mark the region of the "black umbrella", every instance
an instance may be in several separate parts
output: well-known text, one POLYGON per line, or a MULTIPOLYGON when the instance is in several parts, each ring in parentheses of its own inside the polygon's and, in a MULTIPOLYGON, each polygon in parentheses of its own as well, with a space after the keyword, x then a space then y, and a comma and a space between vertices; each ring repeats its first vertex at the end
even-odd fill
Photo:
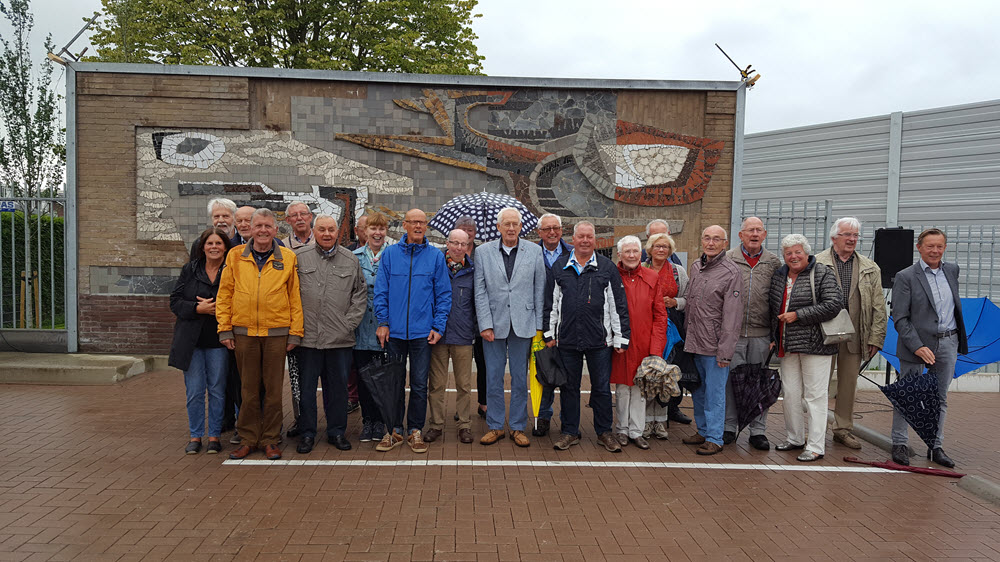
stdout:
POLYGON ((538 218, 519 201, 511 195, 482 192, 456 196, 443 205, 430 222, 429 226, 441 232, 446 236, 453 230, 457 219, 463 216, 470 216, 476 221, 477 238, 486 241, 494 240, 501 237, 500 233, 497 228, 497 213, 508 206, 516 209, 522 214, 522 227, 519 235, 523 236, 538 227, 538 218))
POLYGON ((567 378, 562 360, 557 347, 546 347, 535 352, 536 370, 537 371, 536 378, 544 387, 553 388, 561 386, 566 383, 567 378))
POLYGON ((885 386, 879 385, 864 375, 860 375, 877 386, 930 449, 934 447, 939 427, 940 405, 937 375, 932 369, 927 372, 900 377, 896 382, 885 386))
POLYGON ((737 434, 777 401, 782 388, 781 381, 777 370, 768 367, 771 357, 770 353, 763 364, 744 364, 732 369, 729 375, 736 407, 738 426, 737 434))
POLYGON ((405 388, 406 365, 405 360, 398 358, 389 359, 388 354, 383 354, 381 358, 377 358, 358 369, 359 377, 367 387, 386 427, 387 432, 392 432, 394 424, 401 418, 403 399, 405 388))

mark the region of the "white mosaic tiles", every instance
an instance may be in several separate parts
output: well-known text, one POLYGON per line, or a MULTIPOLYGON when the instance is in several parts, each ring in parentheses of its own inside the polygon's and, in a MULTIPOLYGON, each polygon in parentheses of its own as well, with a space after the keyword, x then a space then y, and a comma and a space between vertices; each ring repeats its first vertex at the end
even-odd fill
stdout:
POLYGON ((682 171, 690 150, 682 146, 659 144, 630 144, 618 145, 604 144, 599 146, 606 157, 607 164, 614 167, 615 182, 618 187, 633 189, 671 182, 677 179, 682 171))

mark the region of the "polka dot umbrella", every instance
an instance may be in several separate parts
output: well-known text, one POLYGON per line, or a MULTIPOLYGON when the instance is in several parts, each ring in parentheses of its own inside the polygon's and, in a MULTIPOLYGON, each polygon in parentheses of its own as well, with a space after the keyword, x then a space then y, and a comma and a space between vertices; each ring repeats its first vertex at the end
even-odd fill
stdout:
POLYGON ((463 216, 470 216, 476 221, 476 236, 479 240, 490 241, 501 237, 496 225, 497 212, 506 207, 512 207, 520 211, 522 216, 522 227, 520 235, 524 236, 538 227, 538 218, 519 201, 510 195, 482 192, 457 196, 446 203, 434 216, 429 225, 447 236, 454 227, 457 220, 463 216))

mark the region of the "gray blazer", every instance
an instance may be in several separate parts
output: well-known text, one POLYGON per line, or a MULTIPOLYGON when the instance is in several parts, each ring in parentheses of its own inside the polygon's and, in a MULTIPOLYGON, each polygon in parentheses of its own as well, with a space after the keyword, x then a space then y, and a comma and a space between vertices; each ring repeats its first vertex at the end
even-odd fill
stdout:
MULTIPOLYGON (((925 346, 936 353, 937 349, 938 318, 932 292, 924 272, 920 269, 920 260, 896 274, 892 296, 892 317, 898 336, 896 354, 900 359, 913 363, 923 363, 914 353, 918 348, 925 346)), ((953 263, 942 262, 942 267, 951 290, 955 305, 955 317, 959 340, 959 354, 968 353, 967 340, 958 290, 959 265, 953 263)))
POLYGON ((542 251, 539 245, 520 239, 518 246, 511 278, 508 282, 500 247, 500 239, 483 244, 476 249, 475 292, 477 317, 480 331, 493 329, 495 338, 502 339, 507 338, 512 327, 515 335, 524 338, 533 338, 537 330, 543 330, 542 317, 546 271, 542 251))

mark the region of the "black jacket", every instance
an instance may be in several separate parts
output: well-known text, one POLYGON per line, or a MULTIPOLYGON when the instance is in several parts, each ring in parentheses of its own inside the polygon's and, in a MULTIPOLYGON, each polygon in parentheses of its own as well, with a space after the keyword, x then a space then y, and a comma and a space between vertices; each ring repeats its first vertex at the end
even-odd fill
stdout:
POLYGON ((631 335, 625 290, 617 266, 604 256, 596 254, 597 265, 587 265, 579 276, 573 267, 566 268, 571 252, 560 256, 549 271, 546 280, 543 314, 544 337, 547 342, 556 338, 560 347, 582 350, 606 347, 627 348, 631 335))
MULTIPOLYGON (((835 355, 838 351, 838 345, 824 345, 819 323, 833 319, 843 307, 843 300, 836 278, 836 272, 831 268, 816 262, 815 257, 810 255, 807 267, 797 277, 790 293, 788 311, 797 311, 798 321, 785 325, 785 334, 784 349, 786 353, 798 353, 816 355, 835 355), (810 279, 810 272, 815 269, 816 304, 813 303, 810 279)), ((786 264, 777 269, 772 277, 769 296, 772 337, 777 343, 779 326, 778 315, 782 313, 781 307, 784 295, 789 268, 786 264)))
POLYGON ((197 301, 196 297, 209 298, 216 298, 225 263, 221 266, 214 283, 210 282, 206 273, 203 259, 186 263, 183 267, 170 297, 170 308, 177 318, 174 329, 174 335, 168 362, 170 366, 186 371, 189 367, 192 356, 205 322, 210 323, 217 329, 217 322, 214 315, 200 314, 196 312, 197 301))

